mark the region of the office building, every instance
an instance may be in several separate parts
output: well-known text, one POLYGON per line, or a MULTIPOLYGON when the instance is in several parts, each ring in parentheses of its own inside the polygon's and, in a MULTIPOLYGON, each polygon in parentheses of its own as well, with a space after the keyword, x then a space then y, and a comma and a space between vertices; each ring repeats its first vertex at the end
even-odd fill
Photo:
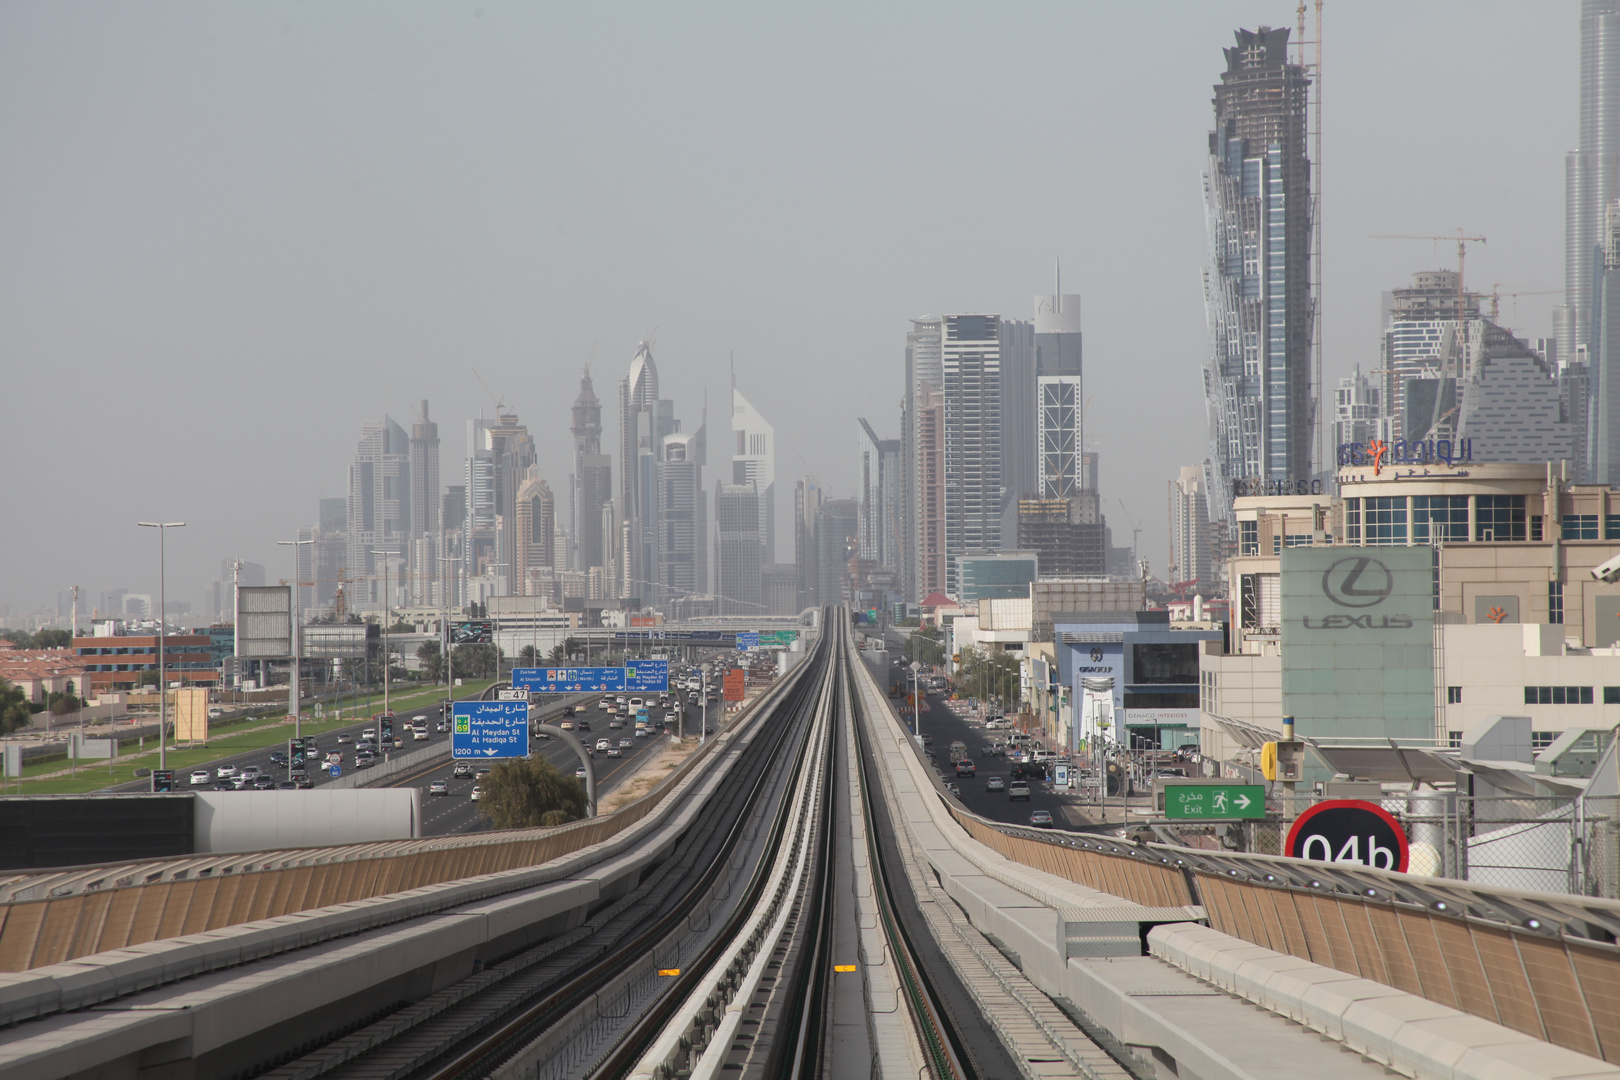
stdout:
MULTIPOLYGON (((361 611, 384 608, 384 568, 373 552, 378 550, 397 551, 402 558, 409 558, 406 549, 411 534, 410 477, 410 451, 408 433, 388 416, 381 421, 365 422, 349 472, 348 521, 350 574, 356 579, 347 592, 350 606, 361 611)), ((403 593, 398 573, 390 572, 387 582, 396 595, 388 598, 390 606, 399 606, 403 593)))
POLYGON ((1083 414, 1081 296, 1059 294, 1035 298, 1034 336, 1036 393, 1036 449, 1034 489, 1020 492, 1020 498, 1067 499, 1081 489, 1080 456, 1083 450, 1083 414))
POLYGON ((462 519, 461 603, 469 602, 471 581, 496 572, 495 538, 497 517, 495 460, 487 439, 488 421, 480 418, 468 421, 468 448, 462 487, 465 493, 465 507, 462 519))
POLYGON ((774 429, 734 386, 732 390, 732 418, 731 425, 734 448, 732 458, 732 484, 753 483, 760 494, 760 534, 764 548, 762 564, 776 561, 774 479, 775 443, 774 429))
POLYGON ((434 604, 439 591, 435 586, 440 576, 438 563, 441 517, 440 443, 437 424, 428 419, 428 402, 422 399, 420 414, 413 423, 409 445, 410 465, 410 505, 412 509, 408 599, 415 605, 434 604))
POLYGON ((607 560, 602 529, 602 507, 613 497, 611 473, 611 456, 601 453, 601 403, 596 397, 588 368, 582 374, 579 394, 573 405, 571 431, 574 442, 574 462, 570 494, 570 518, 575 546, 574 566, 582 570, 604 566, 607 560))
POLYGON ((961 585, 961 603, 967 604, 982 600, 1028 598, 1030 584, 1042 576, 1038 553, 1021 551, 1002 552, 959 556, 957 575, 961 585))
POLYGON ((821 606, 854 600, 854 577, 857 569, 852 565, 857 558, 859 539, 859 514, 857 501, 853 499, 823 499, 816 518, 817 569, 817 594, 815 602, 821 606))
POLYGON ((707 592, 706 537, 706 501, 703 483, 700 435, 678 433, 665 436, 658 465, 657 544, 659 603, 707 592))
POLYGON ((641 342, 631 364, 628 376, 620 382, 620 470, 619 501, 614 527, 622 532, 619 541, 622 547, 614 572, 619 597, 650 598, 657 586, 657 465, 664 437, 679 430, 673 415, 673 401, 659 398, 659 377, 649 344, 641 342))
MULTIPOLYGON (((518 492, 529 476, 529 470, 538 464, 537 451, 532 437, 517 415, 497 410, 496 421, 485 428, 485 436, 494 467, 496 528, 495 567, 503 574, 498 580, 509 582, 510 594, 519 594, 515 569, 517 562, 515 547, 519 536, 515 521, 518 492)), ((502 587, 497 582, 495 595, 502 595, 502 587)), ((546 543, 549 548, 549 530, 546 543)))
POLYGON ((1220 567, 1215 563, 1208 516, 1204 466, 1187 466, 1180 469, 1178 477, 1170 483, 1171 564, 1168 577, 1173 586, 1183 586, 1188 590, 1207 593, 1220 588, 1220 567))
POLYGON ((1038 482, 1037 456, 1039 447, 1036 364, 1033 323, 1001 317, 997 324, 999 377, 999 446, 998 455, 1000 495, 998 534, 1009 542, 1015 534, 1018 498, 1035 492, 1038 482))
POLYGON ((762 568, 762 600, 765 614, 784 616, 795 616, 802 610, 798 605, 798 567, 793 564, 769 564, 762 568))
POLYGON ((553 493, 536 466, 529 466, 514 498, 513 559, 513 595, 539 595, 531 578, 550 578, 554 570, 555 552, 555 501, 553 493))
POLYGON ((914 604, 944 587, 943 561, 939 561, 936 575, 931 564, 925 570, 924 545, 931 528, 937 531, 937 542, 943 544, 943 496, 937 485, 943 482, 942 458, 925 460, 933 451, 943 454, 943 416, 923 415, 943 404, 933 396, 943 391, 942 349, 943 321, 936 315, 911 320, 913 329, 906 336, 901 425, 902 461, 902 499, 899 525, 902 538, 900 568, 907 602, 914 604))
POLYGON ((1204 183, 1211 260, 1203 273, 1211 349, 1204 376, 1211 430, 1211 516, 1228 518, 1234 486, 1249 481, 1307 487, 1312 476, 1313 408, 1311 353, 1315 312, 1310 273, 1313 222, 1310 165, 1306 153, 1308 79, 1303 66, 1288 62, 1288 29, 1237 30, 1235 47, 1225 50, 1226 68, 1214 90, 1215 126, 1208 139, 1209 158, 1204 183))
MULTIPOLYGON (((1448 269, 1415 273, 1411 286, 1386 293, 1384 331, 1381 347, 1382 384, 1379 396, 1380 413, 1388 419, 1379 437, 1392 441, 1418 437, 1406 433, 1408 384, 1415 379, 1455 378, 1463 365, 1467 334, 1458 327, 1480 317, 1477 294, 1460 294, 1458 274, 1448 269)), ((1357 441, 1335 437, 1335 447, 1357 441)), ((1418 387, 1419 392, 1433 387, 1418 387)))
POLYGON ((755 615, 764 612, 762 555, 764 547, 760 533, 760 495, 754 483, 732 484, 721 482, 715 488, 715 591, 722 614, 755 615))
POLYGON ((941 361, 944 396, 944 522, 946 593, 956 595, 957 557, 1000 550, 1002 533, 1001 348, 1001 317, 994 315, 949 315, 944 318, 941 361))
POLYGON ((1577 148, 1566 153, 1565 303, 1555 310, 1554 325, 1560 357, 1574 359, 1579 346, 1587 346, 1591 355, 1597 355, 1593 316, 1597 305, 1595 276, 1604 257, 1606 207, 1620 195, 1620 0, 1582 0, 1580 21, 1579 138, 1577 148))
POLYGON ((860 557, 881 569, 896 570, 900 566, 899 537, 900 502, 902 485, 900 439, 880 439, 866 418, 857 418, 857 500, 860 510, 860 557))
POLYGON ((823 496, 819 480, 813 476, 805 476, 795 483, 794 543, 795 547, 795 610, 800 611, 815 605, 818 592, 818 561, 815 529, 823 496))
POLYGON ((1105 572, 1105 525, 1101 521, 1096 491, 1079 491, 1066 498, 1020 500, 1017 538, 1019 550, 1032 552, 1037 556, 1042 574, 1052 578, 1101 577, 1105 572))
POLYGON ((1620 199, 1609 204, 1608 228, 1593 290, 1592 340, 1586 354, 1592 358, 1588 374, 1588 394, 1586 477, 1590 483, 1620 485, 1620 199))
POLYGON ((1352 374, 1340 379, 1336 387, 1331 444, 1336 447, 1352 444, 1365 445, 1369 440, 1387 436, 1382 424, 1383 413, 1380 403, 1382 399, 1382 387, 1363 374, 1358 363, 1352 374))

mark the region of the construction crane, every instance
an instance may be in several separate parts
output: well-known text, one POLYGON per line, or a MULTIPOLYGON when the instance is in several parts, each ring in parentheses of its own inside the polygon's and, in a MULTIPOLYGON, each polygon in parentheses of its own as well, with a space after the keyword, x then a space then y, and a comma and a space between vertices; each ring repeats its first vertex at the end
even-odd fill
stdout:
POLYGON ((1486 243, 1486 236, 1468 236, 1460 227, 1454 236, 1417 235, 1405 234, 1376 234, 1369 238, 1443 241, 1456 240, 1458 255, 1457 301, 1456 316, 1459 327, 1458 340, 1461 365, 1461 371, 1467 372, 1466 340, 1461 331, 1466 312, 1465 273, 1466 247, 1468 243, 1486 243))
POLYGON ((1491 318, 1493 322, 1497 321, 1499 316, 1499 302, 1502 297, 1514 298, 1526 296, 1563 295, 1564 289, 1520 291, 1505 293, 1499 293, 1500 282, 1492 285, 1491 300, 1491 318))

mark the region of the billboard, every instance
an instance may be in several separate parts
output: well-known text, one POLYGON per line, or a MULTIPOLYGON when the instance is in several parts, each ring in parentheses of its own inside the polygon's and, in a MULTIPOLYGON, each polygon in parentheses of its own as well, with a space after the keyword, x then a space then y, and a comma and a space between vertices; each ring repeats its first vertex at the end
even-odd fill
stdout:
POLYGON ((665 660, 637 660, 626 665, 624 683, 626 689, 634 691, 664 693, 669 690, 669 662, 665 660))
POLYGON ((529 749, 529 703, 521 701, 458 701, 454 703, 451 746, 452 758, 506 758, 527 756, 529 749))
POLYGON ((292 657, 292 586, 237 586, 236 656, 243 658, 264 659, 282 659, 292 657))
POLYGON ((178 742, 197 742, 206 743, 208 739, 208 707, 209 691, 205 688, 180 688, 169 691, 174 709, 174 739, 178 742))
POLYGON ((626 669, 618 667, 577 667, 573 668, 514 668, 511 673, 512 688, 526 690, 530 693, 554 693, 620 691, 626 690, 626 669))
POLYGON ((746 676, 745 669, 739 668, 730 668, 725 670, 723 685, 723 699, 728 702, 740 702, 745 698, 746 676))
POLYGON ((488 644, 493 642, 494 622, 488 619, 476 620, 461 619, 450 622, 450 639, 452 646, 466 644, 488 644))
POLYGON ((1315 738, 1369 737, 1432 737, 1435 729, 1433 616, 1434 556, 1429 547, 1297 548, 1281 551, 1282 713, 1294 716, 1299 734, 1315 738))

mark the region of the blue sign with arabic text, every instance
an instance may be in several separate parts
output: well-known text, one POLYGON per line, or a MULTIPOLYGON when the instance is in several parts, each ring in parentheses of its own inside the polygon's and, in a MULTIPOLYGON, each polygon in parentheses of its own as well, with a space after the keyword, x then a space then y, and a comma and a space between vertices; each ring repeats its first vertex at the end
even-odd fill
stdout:
POLYGON ((669 662, 665 660, 639 660, 627 664, 624 670, 624 689, 634 691, 665 693, 669 688, 669 662))
POLYGON ((512 686, 516 689, 525 689, 532 693, 554 693, 620 691, 626 690, 626 669, 619 667, 577 667, 573 668, 515 668, 512 672, 512 686))
POLYGON ((529 703, 525 701, 458 701, 454 703, 451 748, 453 758, 506 758, 527 756, 529 749, 529 703))
POLYGON ((759 648, 762 636, 756 632, 737 632, 736 637, 736 647, 738 651, 759 648))

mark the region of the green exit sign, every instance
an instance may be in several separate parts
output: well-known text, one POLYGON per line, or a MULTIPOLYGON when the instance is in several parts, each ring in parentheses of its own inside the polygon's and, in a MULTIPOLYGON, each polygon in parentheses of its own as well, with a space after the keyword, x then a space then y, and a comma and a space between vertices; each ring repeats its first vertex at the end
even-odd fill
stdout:
POLYGON ((1174 820, 1199 819, 1213 820, 1228 819, 1259 819, 1265 816, 1264 800, 1265 788, 1261 785, 1229 784, 1166 784, 1164 790, 1164 808, 1166 818, 1174 820))

